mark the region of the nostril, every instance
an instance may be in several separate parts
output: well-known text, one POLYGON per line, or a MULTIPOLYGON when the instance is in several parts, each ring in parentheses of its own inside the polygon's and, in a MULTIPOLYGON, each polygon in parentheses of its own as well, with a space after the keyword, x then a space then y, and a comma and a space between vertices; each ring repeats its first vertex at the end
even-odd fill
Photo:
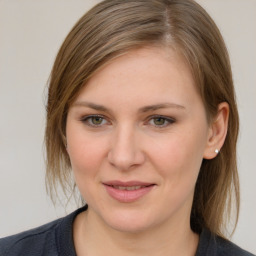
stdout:
POLYGON ((124 171, 128 170, 132 167, 139 165, 141 165, 145 160, 144 153, 140 150, 141 149, 131 145, 127 145, 127 141, 125 144, 121 145, 120 141, 115 147, 111 148, 108 154, 108 160, 110 164, 114 166, 118 169, 122 171, 124 171))

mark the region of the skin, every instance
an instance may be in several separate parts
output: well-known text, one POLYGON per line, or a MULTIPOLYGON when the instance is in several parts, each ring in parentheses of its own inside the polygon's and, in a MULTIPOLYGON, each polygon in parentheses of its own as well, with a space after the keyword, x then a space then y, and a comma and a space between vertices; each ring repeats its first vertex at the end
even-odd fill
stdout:
POLYGON ((224 103, 220 104, 218 114, 213 123, 208 124, 204 106, 191 73, 184 61, 179 55, 169 49, 155 48, 151 47, 134 50, 116 59, 97 72, 82 90, 69 110, 66 129, 67 141, 67 148, 77 185, 89 208, 77 217, 74 224, 74 243, 78 255, 195 255, 199 237, 190 228, 190 215, 195 185, 203 158, 211 159, 216 156, 215 149, 220 149, 225 139, 228 116, 228 105, 224 103), (103 183, 110 180, 130 181, 134 180, 155 184, 149 193, 135 201, 126 203, 113 199, 107 192, 103 183), (151 108, 157 104, 158 108, 151 108))

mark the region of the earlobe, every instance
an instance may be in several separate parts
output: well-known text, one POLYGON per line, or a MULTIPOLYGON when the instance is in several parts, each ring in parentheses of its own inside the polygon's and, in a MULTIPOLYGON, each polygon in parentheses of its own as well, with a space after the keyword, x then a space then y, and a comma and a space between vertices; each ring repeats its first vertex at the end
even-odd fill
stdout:
POLYGON ((65 148, 67 153, 69 154, 68 146, 67 141, 67 139, 65 137, 64 144, 65 148))
POLYGON ((218 107, 218 111, 216 116, 210 125, 209 130, 209 134, 206 145, 203 157, 206 159, 212 159, 216 157, 221 151, 221 149, 225 141, 225 140, 227 133, 228 128, 229 110, 229 106, 227 102, 221 102, 218 107))

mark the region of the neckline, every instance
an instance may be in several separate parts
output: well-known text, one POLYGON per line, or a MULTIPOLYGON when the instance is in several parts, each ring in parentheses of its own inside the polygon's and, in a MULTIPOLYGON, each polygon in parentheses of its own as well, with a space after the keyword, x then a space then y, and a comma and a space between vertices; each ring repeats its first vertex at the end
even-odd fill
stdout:
POLYGON ((57 246, 58 254, 62 256, 76 256, 76 254, 73 237, 73 223, 77 215, 87 210, 89 205, 85 205, 63 218, 59 225, 57 230, 56 231, 56 242, 57 246))
MULTIPOLYGON (((73 237, 73 225, 74 221, 78 214, 82 213, 88 209, 88 205, 86 205, 76 210, 62 219, 56 231, 56 241, 58 254, 64 256, 77 256, 76 254, 73 237)), ((209 242, 212 238, 212 236, 213 236, 209 230, 205 229, 199 234, 199 240, 198 247, 196 252, 196 256, 206 255, 204 254, 209 248, 209 242)))

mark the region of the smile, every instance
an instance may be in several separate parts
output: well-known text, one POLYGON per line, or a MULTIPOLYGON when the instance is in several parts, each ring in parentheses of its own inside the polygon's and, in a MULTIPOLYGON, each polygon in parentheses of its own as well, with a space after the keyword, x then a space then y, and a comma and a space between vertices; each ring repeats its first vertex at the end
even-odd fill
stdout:
POLYGON ((128 190, 128 191, 141 189, 142 188, 147 186, 131 186, 129 187, 125 186, 127 187, 123 186, 113 186, 113 188, 121 190, 128 190))
POLYGON ((113 182, 109 182, 103 183, 104 186, 108 195, 113 199, 123 203, 129 203, 137 201, 141 199, 149 193, 155 186, 155 184, 145 183, 133 181, 129 182, 111 181, 113 182))

